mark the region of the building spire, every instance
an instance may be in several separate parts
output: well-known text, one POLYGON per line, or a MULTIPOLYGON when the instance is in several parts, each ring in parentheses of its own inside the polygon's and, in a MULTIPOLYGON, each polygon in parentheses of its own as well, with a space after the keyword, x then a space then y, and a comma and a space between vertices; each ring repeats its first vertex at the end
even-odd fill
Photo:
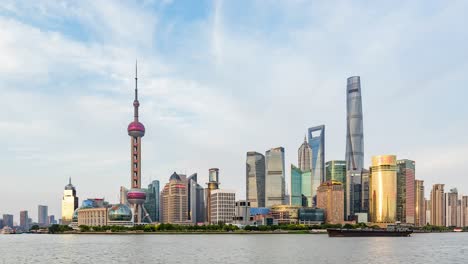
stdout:
POLYGON ((137 67, 137 60, 135 63, 135 98, 133 103, 134 107, 134 121, 138 121, 138 116, 139 118, 138 112, 139 104, 140 106, 138 99, 138 87, 137 80, 138 82, 137 67))
POLYGON ((71 177, 69 177, 69 183, 71 186, 71 177))
POLYGON ((304 136, 304 142, 307 142, 306 137, 306 133, 304 136))
POLYGON ((137 83, 138 79, 137 74, 137 61, 136 59, 135 68, 135 101, 139 100, 138 99, 138 88, 137 83))

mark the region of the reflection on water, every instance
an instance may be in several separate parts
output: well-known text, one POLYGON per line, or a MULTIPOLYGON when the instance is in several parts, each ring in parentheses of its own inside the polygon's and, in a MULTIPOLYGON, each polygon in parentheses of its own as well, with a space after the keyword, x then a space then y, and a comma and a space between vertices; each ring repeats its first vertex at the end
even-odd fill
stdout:
POLYGON ((96 263, 100 264, 117 263, 222 263, 230 264, 245 263, 291 264, 332 263, 412 263, 467 263, 468 249, 468 233, 446 233, 442 234, 416 234, 408 238, 379 237, 375 238, 329 238, 325 235, 161 235, 0 235, 0 263, 96 263))

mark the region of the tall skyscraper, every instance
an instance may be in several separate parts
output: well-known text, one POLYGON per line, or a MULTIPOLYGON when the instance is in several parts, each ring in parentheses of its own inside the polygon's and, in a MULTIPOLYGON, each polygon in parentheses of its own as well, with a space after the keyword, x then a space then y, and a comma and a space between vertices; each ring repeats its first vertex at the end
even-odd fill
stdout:
POLYGON ((28 219, 29 221, 28 211, 24 210, 25 211, 20 211, 20 226, 22 230, 27 231, 29 230, 29 224, 28 219))
POLYGON ((397 174, 397 221, 410 224, 415 224, 415 162, 407 159, 397 160, 397 165, 398 169, 397 174))
POLYGON ((312 177, 320 179, 320 183, 325 181, 325 125, 319 125, 321 126, 312 127, 308 129, 308 142, 310 147, 312 151, 312 177))
POLYGON ((360 76, 352 76, 347 79, 347 123, 346 146, 346 152, 345 157, 347 170, 355 170, 359 171, 363 169, 364 163, 364 145, 363 122, 360 76))
POLYGON ((204 189, 197 181, 197 172, 187 178, 188 204, 188 220, 195 224, 197 223, 201 223, 205 222, 205 212, 204 193, 204 189))
POLYGON ((393 223, 396 221, 397 185, 397 176, 396 155, 382 155, 372 157, 372 164, 370 172, 370 195, 369 199, 370 203, 370 216, 371 222, 378 223, 393 223))
POLYGON ((186 182, 184 182, 178 174, 174 172, 171 176, 168 183, 164 187, 161 194, 161 201, 162 213, 160 217, 160 223, 186 223, 188 219, 188 206, 187 187, 186 182))
POLYGON ((13 215, 7 214, 3 214, 3 225, 6 226, 13 228, 12 227, 14 226, 13 215))
POLYGON ((445 226, 445 213, 444 192, 444 184, 434 184, 431 193, 431 222, 430 220, 431 225, 440 226, 445 226))
POLYGON ((39 205, 38 208, 38 224, 41 226, 47 226, 48 224, 48 206, 43 205, 39 205))
POLYGON ((127 193, 127 198, 128 202, 132 205, 133 213, 133 221, 136 223, 141 223, 143 219, 143 213, 144 207, 143 205, 146 200, 146 192, 141 189, 141 140, 145 133, 145 128, 143 124, 139 120, 139 108, 140 104, 138 98, 138 88, 137 84, 138 80, 137 73, 137 68, 135 68, 135 95, 133 103, 134 111, 134 119, 128 126, 127 131, 130 138, 131 170, 131 189, 127 193))
POLYGON ((129 205, 127 198, 128 189, 126 187, 122 186, 120 186, 120 196, 119 198, 120 204, 129 205))
POLYGON ((207 184, 208 188, 206 189, 205 190, 205 217, 206 221, 210 221, 211 217, 211 191, 219 189, 219 169, 217 168, 212 168, 210 169, 209 170, 209 181, 207 184))
POLYGON ((67 225, 71 223, 74 211, 78 208, 79 201, 77 196, 75 187, 72 185, 71 180, 71 176, 69 179, 69 184, 65 186, 62 201, 62 224, 67 225))
POLYGON ((415 225, 418 226, 425 226, 426 224, 426 218, 425 220, 426 214, 425 202, 424 191, 424 181, 422 180, 415 180, 415 225))
POLYGON ((291 205, 303 206, 302 193, 302 171, 297 167, 291 164, 291 205))
POLYGON ((144 205, 147 211, 152 222, 159 222, 159 208, 160 200, 159 202, 160 194, 160 182, 157 180, 153 180, 148 186, 147 190, 147 194, 146 201, 144 205))
POLYGON ((285 156, 283 147, 279 147, 270 149, 266 153, 266 168, 265 191, 265 206, 270 207, 274 205, 280 205, 284 203, 285 191, 285 156))
POLYGON ((370 175, 369 170, 365 169, 362 169, 361 178, 361 196, 360 201, 361 205, 360 212, 365 213, 369 213, 369 179, 370 175))
POLYGON ((450 189, 450 192, 446 193, 445 194, 445 226, 449 227, 456 226, 457 226, 457 210, 458 196, 458 192, 456 188, 450 189))
POLYGON ((250 202, 251 207, 265 207, 265 157, 263 154, 256 152, 252 151, 247 153, 246 166, 246 193, 247 201, 250 202))
POLYGON ((210 223, 213 224, 228 223, 232 223, 235 216, 235 192, 233 191, 216 189, 211 192, 211 200, 210 204, 211 210, 210 208, 211 214, 210 223))
POLYGON ((51 225, 56 224, 55 217, 54 215, 49 215, 48 218, 48 224, 51 225))
POLYGON ((333 160, 326 162, 325 168, 326 174, 326 181, 338 181, 344 184, 346 183, 346 161, 342 160, 333 160))
POLYGON ((317 189, 320 185, 320 180, 317 178, 313 179, 311 170, 306 171, 302 171, 297 167, 291 164, 291 205, 295 205, 307 207, 315 207, 317 200, 317 189))
POLYGON ((338 181, 327 181, 318 186, 317 195, 317 207, 325 210, 325 218, 327 223, 335 224, 339 224, 343 223, 344 219, 344 193, 343 184, 338 181))
POLYGON ((369 172, 364 169, 359 170, 346 170, 345 191, 345 218, 349 220, 355 220, 355 213, 364 212, 369 212, 362 207, 369 200, 369 192, 367 188, 366 192, 362 192, 362 186, 369 187, 369 172), (363 182, 363 180, 367 180, 367 182, 363 182))
POLYGON ((312 150, 310 146, 307 141, 306 137, 304 137, 304 141, 301 145, 298 150, 298 159, 299 169, 302 171, 308 171, 312 170, 312 150))

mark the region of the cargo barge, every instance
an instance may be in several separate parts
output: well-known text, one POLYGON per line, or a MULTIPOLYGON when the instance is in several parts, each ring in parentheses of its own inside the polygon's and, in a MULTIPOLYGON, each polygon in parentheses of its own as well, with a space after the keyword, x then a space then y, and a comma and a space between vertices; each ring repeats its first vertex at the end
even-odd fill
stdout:
POLYGON ((327 229, 329 237, 406 237, 410 236, 413 232, 412 230, 402 230, 394 229, 396 230, 376 229, 348 229, 332 228, 327 229))

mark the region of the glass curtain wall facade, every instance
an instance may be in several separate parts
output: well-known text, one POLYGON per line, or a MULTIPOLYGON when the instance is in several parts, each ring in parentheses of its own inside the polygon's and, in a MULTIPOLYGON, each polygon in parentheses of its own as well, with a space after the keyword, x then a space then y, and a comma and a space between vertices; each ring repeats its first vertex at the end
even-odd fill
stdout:
POLYGON ((325 168, 326 174, 326 181, 338 181, 344 184, 345 184, 346 180, 346 161, 342 160, 334 160, 326 162, 325 168))
POLYGON ((382 155, 372 157, 372 166, 370 172, 370 216, 371 222, 378 223, 394 223, 396 220, 397 186, 397 172, 396 155, 382 155))
POLYGON ((76 194, 76 190, 74 186, 73 186, 71 182, 71 178, 69 178, 69 184, 65 186, 62 201, 62 224, 69 224, 71 223, 74 211, 78 208, 78 202, 79 204, 78 198, 76 194))
POLYGON ((291 164, 291 205, 295 205, 300 206, 302 205, 302 171, 297 167, 291 164))
POLYGON ((318 178, 320 182, 325 182, 325 125, 320 126, 312 127, 308 129, 308 142, 310 147, 312 151, 312 178, 318 178))
POLYGON ((263 154, 256 152, 247 152, 246 167, 246 191, 247 201, 251 203, 251 207, 265 207, 265 157, 263 154))
POLYGON ((348 170, 355 170, 359 171, 363 169, 364 163, 364 146, 363 123, 362 102, 360 76, 352 76, 347 79, 347 123, 346 146, 346 152, 345 156, 346 162, 346 166, 348 170))
POLYGON ((280 147, 271 149, 266 152, 266 168, 265 191, 265 206, 270 207, 274 205, 281 205, 284 203, 285 193, 285 156, 283 147, 280 147))
POLYGON ((397 175, 397 221, 410 224, 415 224, 415 166, 415 162, 411 160, 403 159, 405 160, 398 160, 397 163, 398 170, 397 175))
POLYGON ((158 180, 153 180, 148 186, 146 200, 144 206, 153 222, 159 222, 159 208, 160 200, 159 202, 160 194, 160 184, 158 180))

